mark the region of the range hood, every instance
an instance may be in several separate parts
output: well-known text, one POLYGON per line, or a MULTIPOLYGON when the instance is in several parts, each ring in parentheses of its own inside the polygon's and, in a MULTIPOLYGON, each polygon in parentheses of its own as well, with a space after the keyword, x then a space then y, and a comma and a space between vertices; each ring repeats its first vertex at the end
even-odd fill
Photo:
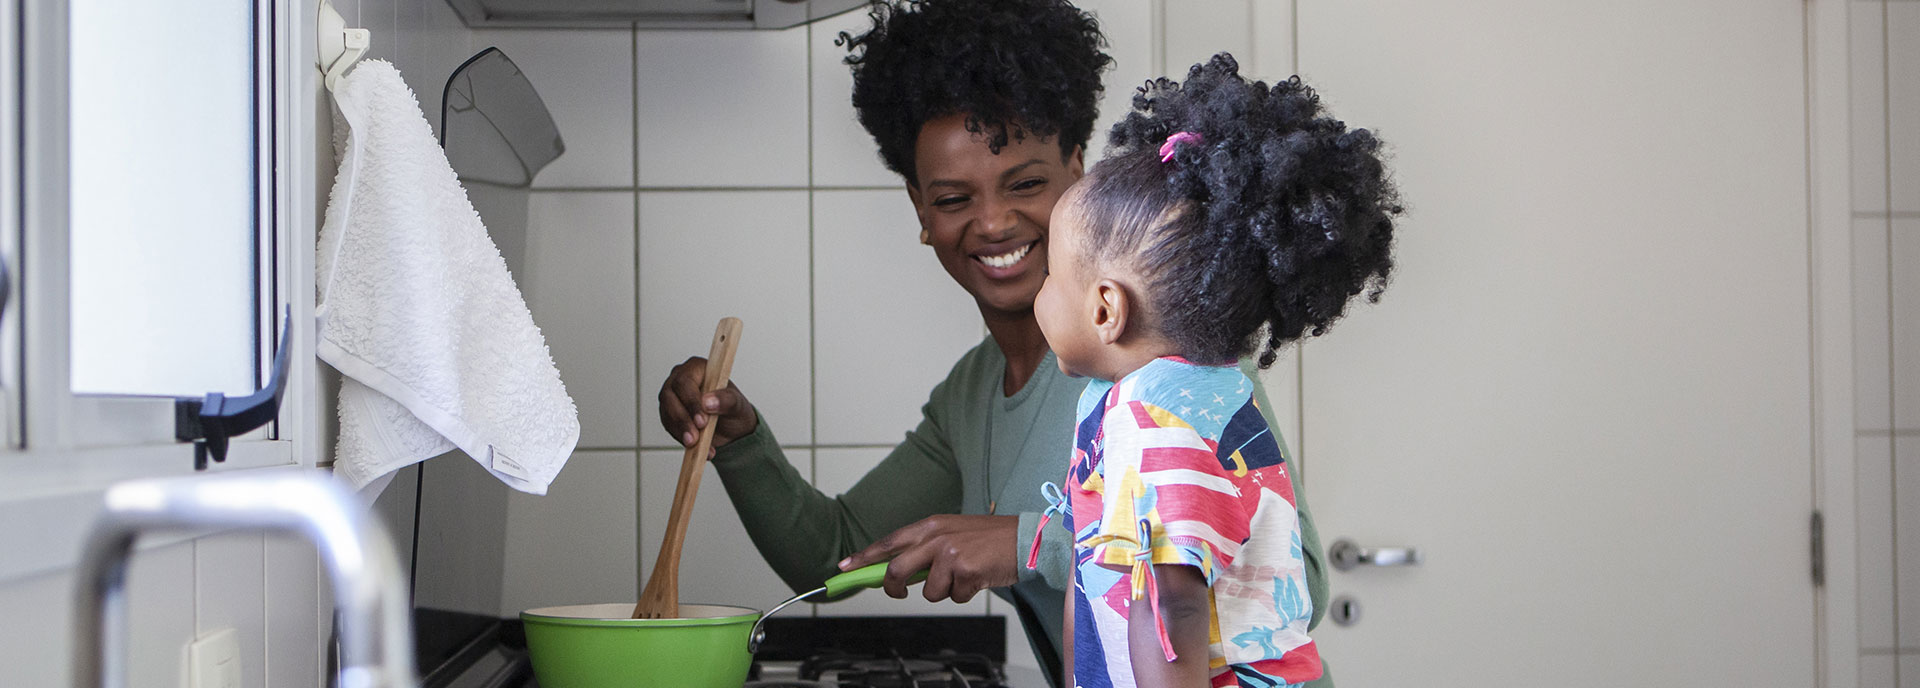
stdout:
POLYGON ((470 28, 589 28, 784 29, 867 5, 866 0, 446 0, 470 28))

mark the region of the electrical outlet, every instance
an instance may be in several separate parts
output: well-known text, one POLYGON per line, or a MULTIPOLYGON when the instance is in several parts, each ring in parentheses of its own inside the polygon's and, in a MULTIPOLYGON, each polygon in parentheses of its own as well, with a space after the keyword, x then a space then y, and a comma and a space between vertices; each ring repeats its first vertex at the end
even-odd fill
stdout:
POLYGON ((219 630, 196 639, 188 648, 189 662, 189 677, 188 688, 240 688, 241 675, 236 630, 229 628, 219 630))

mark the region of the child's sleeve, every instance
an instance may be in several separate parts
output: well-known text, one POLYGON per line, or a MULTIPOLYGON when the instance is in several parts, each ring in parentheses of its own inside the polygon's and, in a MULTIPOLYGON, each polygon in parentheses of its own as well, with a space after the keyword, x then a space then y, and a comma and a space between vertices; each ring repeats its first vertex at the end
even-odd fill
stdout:
MULTIPOLYGON (((1104 462, 1101 469, 1104 490, 1101 529, 1088 543, 1094 546, 1094 560, 1107 565, 1135 568, 1135 564, 1185 564, 1197 567, 1210 585, 1247 538, 1249 514, 1244 511, 1241 492, 1217 456, 1216 448, 1180 417, 1148 402, 1133 401, 1113 410, 1108 421, 1104 462)), ((1135 589, 1145 581, 1136 580, 1135 589)))
MULTIPOLYGON (((1086 541, 1093 549, 1093 561, 1129 572, 1129 586, 1114 586, 1106 601, 1117 608, 1139 599, 1150 599, 1158 617, 1157 588, 1153 564, 1184 564, 1196 567, 1210 587, 1247 539, 1249 520, 1238 489, 1217 457, 1216 448, 1188 423, 1171 412, 1147 402, 1132 401, 1110 411, 1105 425, 1104 456, 1100 472, 1103 512, 1098 531, 1086 541)), ((1168 661, 1176 657, 1163 628, 1157 628, 1168 661)))

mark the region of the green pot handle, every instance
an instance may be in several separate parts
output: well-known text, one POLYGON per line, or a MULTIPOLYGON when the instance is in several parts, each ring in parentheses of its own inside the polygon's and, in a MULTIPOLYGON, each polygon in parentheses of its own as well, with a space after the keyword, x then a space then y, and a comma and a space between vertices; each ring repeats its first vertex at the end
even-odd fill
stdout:
MULTIPOLYGON (((836 575, 826 580, 824 584, 826 595, 830 598, 836 598, 858 589, 881 587, 885 577, 888 562, 881 562, 836 575)), ((929 571, 923 570, 909 578, 908 584, 920 583, 928 577, 929 571)))

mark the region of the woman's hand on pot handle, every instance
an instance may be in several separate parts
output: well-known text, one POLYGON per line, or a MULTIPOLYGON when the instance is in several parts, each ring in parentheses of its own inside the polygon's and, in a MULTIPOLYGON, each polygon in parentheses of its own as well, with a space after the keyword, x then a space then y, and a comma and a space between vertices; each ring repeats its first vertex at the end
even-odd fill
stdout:
POLYGON ((757 426, 757 415, 753 406, 731 381, 725 388, 703 396, 701 390, 706 370, 706 358, 696 356, 673 368, 659 393, 659 411, 663 428, 684 446, 692 446, 697 441, 699 432, 708 423, 718 419, 712 446, 717 448, 753 432, 757 426))
POLYGON ((929 517, 893 532, 841 562, 837 568, 847 571, 881 561, 889 562, 883 588, 889 596, 903 600, 907 594, 907 581, 915 573, 925 570, 930 573, 922 588, 923 598, 935 602, 950 598, 957 603, 966 603, 983 589, 1013 585, 1019 579, 1014 555, 1019 516, 960 515, 948 514, 929 517))

